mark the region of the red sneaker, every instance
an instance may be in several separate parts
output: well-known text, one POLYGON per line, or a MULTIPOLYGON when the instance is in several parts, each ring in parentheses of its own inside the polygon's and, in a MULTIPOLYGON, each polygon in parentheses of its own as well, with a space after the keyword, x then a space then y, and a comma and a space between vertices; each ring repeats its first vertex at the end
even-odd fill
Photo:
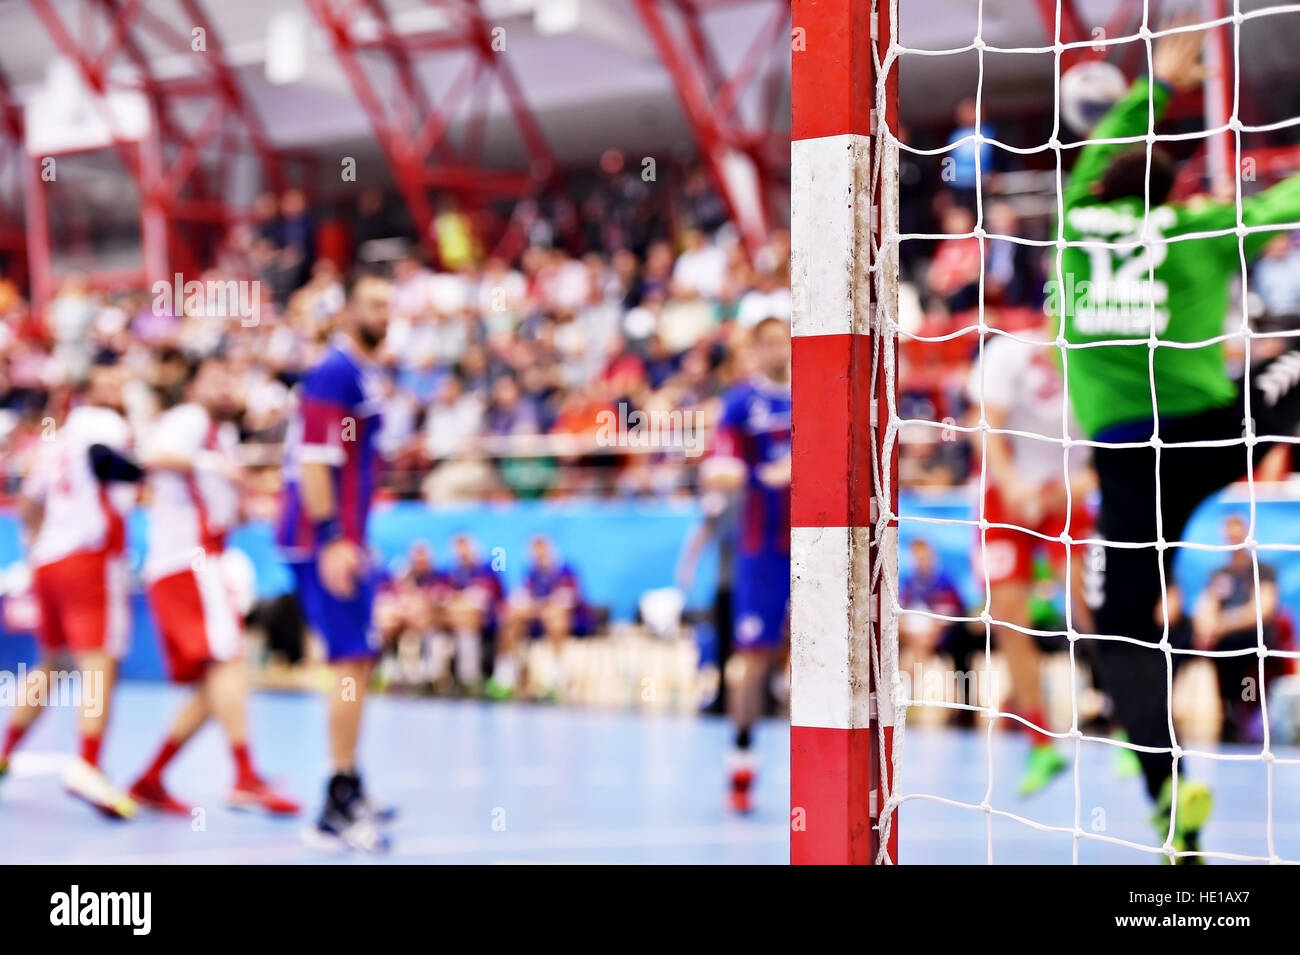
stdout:
POLYGON ((230 792, 228 803, 230 808, 238 810, 260 810, 273 815, 297 815, 300 811, 300 805, 290 798, 275 791, 263 780, 255 778, 237 782, 230 792))
POLYGON ((138 803, 152 810, 162 813, 190 816, 192 808, 177 800, 168 793, 159 779, 145 776, 138 780, 129 791, 130 797, 138 803))
POLYGON ((745 768, 733 769, 730 778, 730 804, 733 811, 746 814, 753 810, 753 802, 751 792, 755 774, 752 770, 745 768))

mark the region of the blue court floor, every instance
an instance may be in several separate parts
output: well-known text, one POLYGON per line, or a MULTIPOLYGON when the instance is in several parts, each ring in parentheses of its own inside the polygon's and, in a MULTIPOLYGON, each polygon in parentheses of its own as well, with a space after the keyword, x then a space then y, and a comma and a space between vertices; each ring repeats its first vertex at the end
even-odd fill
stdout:
MULTIPOLYGON (((788 729, 769 721, 755 735, 762 766, 755 815, 741 820, 724 810, 722 762, 728 747, 728 727, 719 719, 645 715, 536 706, 376 698, 367 714, 364 747, 368 785, 380 800, 402 808, 390 861, 404 863, 784 863, 788 857, 788 729)), ((306 863, 374 860, 318 853, 300 844, 301 822, 228 812, 221 803, 231 768, 222 737, 207 727, 170 768, 167 781, 177 796, 204 810, 199 821, 144 815, 128 823, 107 823, 59 791, 59 760, 76 745, 72 711, 52 710, 32 732, 0 789, 0 863, 306 863)), ((325 754, 323 701, 313 695, 261 694, 252 703, 254 754, 259 766, 312 809, 318 804, 325 754)), ((988 785, 989 764, 984 733, 909 729, 904 768, 905 791, 930 793, 979 803, 988 785)), ((1212 783, 1218 801, 1205 848, 1265 855, 1265 773, 1261 762, 1193 765, 1192 772, 1212 783)), ((910 800, 900 814, 901 862, 985 862, 987 852, 986 815, 981 812, 910 800)), ((130 684, 121 689, 103 760, 111 778, 125 782, 148 761, 183 694, 166 685, 130 684)), ((1112 751, 1098 744, 1083 750, 1081 826, 1121 839, 1153 842, 1140 782, 1111 778, 1112 751)), ((992 805, 1052 826, 1073 824, 1073 777, 1066 774, 1033 800, 1017 800, 1013 788, 1025 745, 1012 734, 999 734, 994 743, 992 805)), ((993 819, 994 861, 1004 863, 1070 862, 1070 835, 1039 832, 1013 820, 993 819)), ((1300 859, 1300 767, 1275 767, 1274 830, 1280 856, 1300 859)), ((1134 850, 1083 841, 1080 862, 1158 862, 1134 850)))

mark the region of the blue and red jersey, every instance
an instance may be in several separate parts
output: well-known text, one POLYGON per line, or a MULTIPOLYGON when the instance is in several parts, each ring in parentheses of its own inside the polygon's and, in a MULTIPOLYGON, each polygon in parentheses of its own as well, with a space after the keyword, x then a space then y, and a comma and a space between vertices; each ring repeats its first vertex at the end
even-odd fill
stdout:
POLYGON ((560 562, 544 568, 534 564, 528 569, 524 583, 525 590, 532 598, 545 599, 560 591, 569 590, 575 603, 581 603, 580 586, 576 572, 568 563, 560 562))
POLYGON ((936 570, 928 575, 914 574, 903 582, 900 594, 900 605, 905 609, 923 610, 947 616, 960 616, 963 612, 964 604, 961 595, 949 576, 941 570, 936 570))
POLYGON ((492 567, 489 561, 466 564, 457 562, 442 573, 442 581, 444 585, 459 591, 474 587, 478 587, 486 591, 496 600, 500 600, 504 594, 504 588, 500 576, 492 567))
POLYGON ((790 552, 790 486, 776 488, 765 485, 758 479, 758 470, 762 465, 782 461, 791 455, 791 394, 789 388, 757 379, 733 387, 723 395, 723 407, 712 455, 739 459, 746 467, 747 477, 739 512, 740 525, 739 552, 742 556, 788 556, 790 552))
POLYGON ((304 378, 286 440, 285 467, 286 493, 279 535, 280 545, 302 557, 314 555, 319 547, 311 520, 303 508, 299 483, 301 465, 311 463, 329 465, 333 479, 336 515, 343 536, 364 547, 368 518, 381 464, 377 440, 381 422, 379 398, 367 382, 368 369, 346 342, 332 344, 321 363, 304 378))

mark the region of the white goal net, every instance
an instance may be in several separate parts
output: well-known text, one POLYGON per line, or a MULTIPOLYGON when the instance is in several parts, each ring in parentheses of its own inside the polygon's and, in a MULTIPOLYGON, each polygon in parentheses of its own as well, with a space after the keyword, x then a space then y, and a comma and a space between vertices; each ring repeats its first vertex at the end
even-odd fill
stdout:
POLYGON ((872 375, 884 377, 876 539, 898 525, 898 574, 884 550, 874 554, 885 649, 872 662, 899 718, 882 769, 878 861, 1099 862, 1300 861, 1300 780, 1293 615, 1300 595, 1300 487, 1292 473, 1300 387, 1300 240, 1300 186, 1300 91, 1279 57, 1300 42, 1300 5, 1207 0, 1174 8, 1149 2, 1056 3, 1054 20, 1032 18, 1029 3, 907 1, 877 51, 874 162, 898 152, 897 211, 872 235, 871 277, 883 345, 872 375), (942 45, 949 13, 971 14, 973 30, 959 46, 942 45), (899 826, 900 859, 892 858, 887 832, 899 826), (891 109, 889 78, 898 80, 898 110, 891 109))

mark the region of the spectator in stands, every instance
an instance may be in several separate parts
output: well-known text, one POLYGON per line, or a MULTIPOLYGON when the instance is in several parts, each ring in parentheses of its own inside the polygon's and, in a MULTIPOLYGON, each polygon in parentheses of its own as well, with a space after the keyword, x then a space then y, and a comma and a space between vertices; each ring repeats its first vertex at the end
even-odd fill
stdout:
POLYGON ((716 300, 722 297, 726 275, 727 259, 725 251, 719 246, 711 242, 706 234, 698 229, 690 229, 684 237, 684 249, 672 269, 670 291, 673 297, 683 299, 700 298, 716 300))
POLYGON ((410 546, 405 562, 380 586, 375 605, 375 625, 385 646, 392 653, 382 670, 390 684, 416 688, 439 681, 446 673, 446 650, 435 641, 436 607, 435 599, 440 583, 430 544, 418 539, 410 546))
POLYGON ((523 395, 518 382, 513 375, 502 375, 492 384, 490 401, 485 414, 485 434, 495 436, 526 435, 539 433, 540 428, 538 409, 532 399, 523 395))
POLYGON ((85 277, 78 272, 65 279, 59 292, 51 302, 48 313, 50 329, 54 340, 54 358, 61 364, 65 377, 73 382, 83 379, 88 375, 93 356, 93 349, 89 332, 99 309, 99 304, 88 288, 85 277))
POLYGON ((565 677, 562 655, 565 644, 572 638, 589 635, 592 631, 591 613, 583 600, 578 576, 573 567, 559 557, 549 539, 538 534, 530 544, 531 561, 522 584, 509 598, 494 674, 498 695, 508 695, 514 691, 522 662, 519 658, 528 638, 545 638, 544 653, 529 654, 528 681, 546 695, 555 696, 562 690, 565 677))
MULTIPOLYGON (((482 682, 484 647, 496 638, 504 596, 504 585, 501 577, 491 561, 484 560, 475 541, 467 533, 458 533, 452 540, 453 564, 442 573, 440 600, 442 621, 453 636, 456 681, 463 688, 473 690, 482 682)), ((489 683, 489 693, 501 694, 500 684, 489 683)))
POLYGON ((435 461, 458 456, 481 431, 484 410, 481 398, 476 394, 466 390, 463 372, 457 369, 443 379, 433 405, 428 408, 425 419, 425 434, 429 457, 435 461))
POLYGON ((372 262, 378 260, 377 247, 384 240, 400 236, 401 230, 390 215, 385 194, 381 190, 370 188, 362 191, 358 197, 357 206, 353 227, 354 259, 361 262, 372 262))
POLYGON ((290 278, 290 288, 297 288, 306 282, 315 259, 315 221, 307 203, 306 195, 301 189, 289 188, 282 196, 280 202, 280 241, 283 266, 290 278))
POLYGON ((776 317, 789 321, 791 313, 791 299, 788 279, 782 270, 773 267, 756 269, 752 285, 740 298, 737 308, 736 321, 741 327, 752 328, 765 318, 776 317))
MULTIPOLYGON (((966 616, 964 600, 951 578, 942 568, 932 545, 925 538, 915 537, 910 544, 911 566, 905 569, 900 586, 900 606, 905 610, 923 611, 923 613, 902 613, 899 620, 900 651, 899 670, 914 680, 929 659, 939 653, 951 658, 953 668, 959 675, 971 672, 971 656, 984 648, 984 635, 973 632, 966 622, 942 619, 966 616)), ((919 700, 924 687, 912 686, 912 697, 919 700)), ((956 700, 951 702, 979 705, 980 700, 956 700)), ((969 722, 969 713, 961 721, 969 722)))
MULTIPOLYGON (((985 301, 987 305, 1016 309, 1039 309, 1043 300, 1043 278, 1038 269, 1039 251, 1037 247, 1005 239, 993 239, 985 241, 985 301)), ((998 200, 986 203, 987 229, 990 233, 1015 238, 1025 238, 1018 216, 1013 205, 1007 201, 998 200)))
POLYGON ((981 133, 987 139, 995 136, 995 130, 986 120, 977 127, 976 104, 974 98, 964 98, 958 103, 955 113, 956 127, 948 140, 951 150, 942 156, 940 162, 941 178, 952 190, 957 203, 973 212, 976 208, 976 192, 983 179, 985 185, 994 171, 995 151, 991 143, 976 144, 973 137, 981 133))
POLYGON ((970 313, 979 305, 979 284, 982 260, 979 240, 970 234, 975 226, 974 214, 964 206, 954 205, 943 215, 942 232, 949 237, 940 241, 927 274, 927 288, 950 318, 950 323, 957 326, 969 324, 970 313))
MULTIPOLYGON (((1242 518, 1234 514, 1225 519, 1224 534, 1227 544, 1235 549, 1225 566, 1213 574, 1196 607, 1193 625, 1195 647, 1209 651, 1255 651, 1259 646, 1274 647, 1276 643, 1278 604, 1277 574, 1270 565, 1258 561, 1259 588, 1257 593, 1255 563, 1251 550, 1246 547, 1247 525, 1242 518)), ((1263 739, 1262 714, 1259 704, 1259 659, 1254 652, 1239 655, 1213 657, 1223 709, 1221 739, 1230 742, 1257 741, 1263 739)))
POLYGON ((1267 317, 1276 320, 1286 320, 1289 325, 1300 323, 1300 249, 1295 246, 1292 234, 1280 234, 1269 242, 1261 259, 1255 264, 1249 287, 1261 297, 1267 317))

